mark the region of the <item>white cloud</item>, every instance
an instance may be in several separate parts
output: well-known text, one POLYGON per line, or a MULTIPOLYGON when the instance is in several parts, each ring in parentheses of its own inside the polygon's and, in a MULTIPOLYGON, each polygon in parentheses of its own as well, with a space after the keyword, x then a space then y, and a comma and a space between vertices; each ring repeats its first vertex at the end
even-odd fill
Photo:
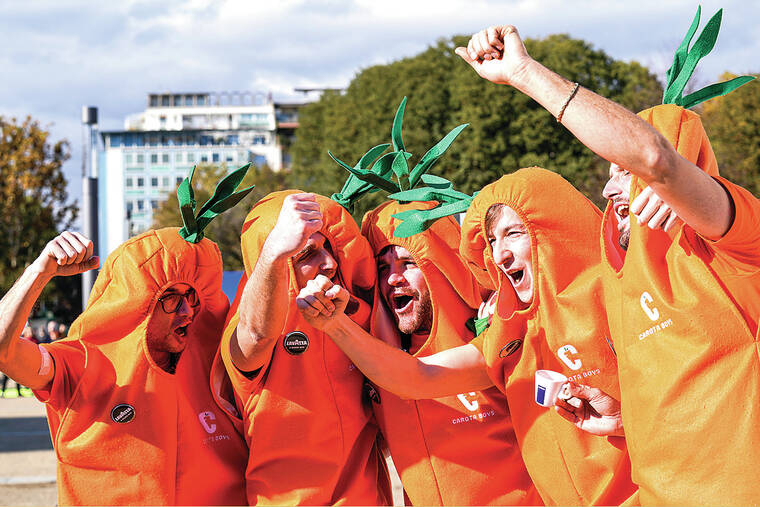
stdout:
MULTIPOLYGON (((660 73, 669 65, 673 51, 687 29, 697 5, 690 1, 639 0, 634 4, 627 2, 544 0, 395 0, 377 1, 284 0, 256 2, 245 0, 181 0, 104 2, 39 0, 32 2, 4 2, 0 12, 0 33, 4 33, 0 64, 4 74, 0 84, 0 114, 20 116, 31 114, 43 124, 54 123, 53 136, 69 138, 75 155, 65 168, 73 183, 72 194, 78 196, 81 135, 79 121, 81 105, 98 105, 103 129, 120 129, 125 115, 143 110, 147 93, 155 91, 209 91, 238 90, 271 91, 280 96, 291 95, 293 87, 316 86, 346 86, 359 69, 416 54, 441 37, 474 32, 492 24, 515 23, 524 37, 542 37, 556 32, 587 40, 617 59, 637 59, 660 73)), ((714 51, 699 66, 699 78, 711 83, 725 70, 741 73, 760 70, 755 56, 760 53, 760 40, 756 26, 760 13, 760 2, 704 0, 702 25, 719 7, 725 7, 722 32, 714 51)))

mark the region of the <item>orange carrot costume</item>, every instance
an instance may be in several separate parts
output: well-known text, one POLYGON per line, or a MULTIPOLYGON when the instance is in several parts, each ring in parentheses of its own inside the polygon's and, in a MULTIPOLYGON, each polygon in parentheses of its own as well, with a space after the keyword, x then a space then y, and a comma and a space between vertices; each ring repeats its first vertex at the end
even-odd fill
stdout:
POLYGON ((228 416, 217 406, 209 386, 210 366, 219 342, 229 304, 221 289, 222 263, 218 247, 206 238, 193 245, 182 238, 175 227, 140 234, 120 246, 108 258, 95 283, 86 310, 72 325, 67 339, 45 345, 55 362, 55 376, 49 389, 35 392, 45 402, 58 464, 59 504, 112 505, 140 504, 145 505, 238 505, 246 501, 242 470, 247 456, 246 444, 228 416), (193 287, 201 299, 201 308, 187 331, 187 347, 182 353, 174 375, 156 366, 146 346, 146 325, 164 290, 177 283, 185 283, 193 287))
POLYGON ((528 168, 508 175, 482 189, 469 207, 462 229, 461 253, 481 282, 499 288, 499 295, 490 327, 474 343, 482 340, 482 350, 494 383, 505 392, 516 435, 530 476, 546 504, 620 504, 633 495, 636 489, 630 478, 630 465, 624 438, 595 436, 578 429, 554 411, 537 405, 533 399, 535 370, 548 369, 560 372, 572 380, 601 389, 615 396, 618 392, 617 369, 614 353, 605 340, 609 336, 602 304, 598 268, 599 251, 593 239, 600 224, 600 211, 559 175, 539 168, 528 168), (521 217, 530 236, 533 266, 533 300, 528 308, 515 311, 516 295, 505 275, 496 266, 487 240, 484 222, 488 208, 497 202, 509 206, 521 217))
MULTIPOLYGON (((373 407, 408 496, 413 505, 511 505, 540 504, 541 500, 530 480, 518 448, 504 395, 495 387, 486 390, 431 400, 403 400, 391 393, 381 389, 373 407)), ((451 216, 438 220, 425 232, 406 238, 393 238, 393 232, 399 221, 391 215, 405 210, 431 208, 423 203, 401 205, 391 201, 366 214, 362 226, 362 233, 369 241, 376 255, 388 245, 398 245, 408 250, 423 273, 429 288, 433 313, 433 323, 428 339, 416 350, 409 350, 416 356, 425 356, 468 343, 474 336, 466 326, 466 321, 475 315, 482 300, 479 286, 458 254, 460 227, 451 216)), ((391 344, 400 348, 400 337, 382 337, 391 344)), ((383 304, 378 294, 374 304, 383 304)))
MULTIPOLYGON (((710 174, 727 189, 735 205, 736 217, 730 231, 716 243, 702 238, 684 224, 667 233, 637 225, 631 216, 631 236, 622 264, 616 244, 616 221, 611 205, 606 209, 603 232, 605 301, 619 362, 623 420, 633 467, 633 479, 640 485, 643 504, 758 504, 760 499, 755 473, 760 466, 760 402, 760 362, 757 349, 760 306, 760 238, 757 225, 760 221, 760 203, 749 192, 717 176, 717 164, 699 116, 671 103, 646 110, 639 115, 661 132, 680 154, 710 174)), ((630 197, 632 202, 646 184, 634 177, 630 197)))
MULTIPOLYGON (((235 399, 244 420, 245 435, 250 447, 246 476, 249 503, 253 505, 336 504, 352 505, 385 504, 387 485, 379 479, 380 470, 375 445, 377 429, 371 418, 370 408, 362 401, 363 375, 323 332, 312 327, 303 319, 295 304, 298 289, 290 260, 290 306, 281 309, 287 316, 286 324, 274 347, 270 360, 254 378, 249 378, 234 366, 229 353, 230 338, 238 323, 240 294, 258 259, 266 239, 277 221, 284 197, 297 191, 284 191, 270 194, 255 205, 245 219, 241 240, 245 272, 229 315, 215 369, 226 367, 235 390, 235 399)), ((370 295, 375 281, 374 259, 353 218, 338 204, 322 196, 317 196, 325 225, 320 232, 326 237, 339 266, 339 274, 343 285, 356 295, 370 295)), ((368 327, 370 313, 368 304, 360 300, 359 309, 352 315, 358 324, 368 327)))

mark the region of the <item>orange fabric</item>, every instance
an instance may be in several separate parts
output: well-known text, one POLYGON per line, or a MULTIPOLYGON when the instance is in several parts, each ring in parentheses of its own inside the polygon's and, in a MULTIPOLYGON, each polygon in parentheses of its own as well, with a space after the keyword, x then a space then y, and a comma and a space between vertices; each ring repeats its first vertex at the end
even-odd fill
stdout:
MULTIPOLYGON (((760 302, 760 239, 758 235, 760 203, 746 191, 717 177, 733 198, 737 216, 728 234, 717 243, 703 240, 684 224, 666 233, 637 225, 632 216, 629 246, 621 267, 614 246, 616 224, 610 205, 606 208, 602 238, 605 300, 619 361, 623 419, 631 456, 634 480, 640 485, 642 504, 684 504, 696 501, 702 504, 760 504, 755 472, 760 464, 760 403, 760 365, 757 347, 757 319, 760 302)), ((669 104, 644 111, 639 115, 665 135, 681 155, 716 177, 717 165, 698 115, 669 104)), ((635 177, 631 189, 632 201, 645 185, 635 177)))
POLYGON ((595 436, 582 431, 550 409, 537 405, 534 400, 534 374, 539 368, 558 371, 574 381, 602 389, 614 396, 618 395, 616 359, 605 338, 609 336, 602 304, 598 268, 599 251, 593 239, 600 224, 600 211, 556 173, 529 167, 508 175, 482 189, 473 201, 464 220, 460 250, 475 273, 488 274, 492 284, 499 288, 496 310, 482 340, 482 350, 494 382, 505 391, 516 434, 528 470, 545 503, 566 505, 621 504, 637 490, 630 477, 630 465, 624 438, 595 436), (516 310, 516 294, 506 276, 497 269, 485 233, 484 222, 488 207, 500 202, 513 209, 523 221, 531 239, 534 295, 528 309, 516 310))
MULTIPOLYGON (((486 390, 431 400, 403 400, 387 391, 379 389, 379 403, 372 404, 407 494, 413 505, 533 505, 542 503, 528 475, 517 445, 504 395, 495 387, 486 390)), ((424 356, 468 343, 473 334, 465 326, 466 321, 475 315, 482 299, 479 285, 469 273, 458 253, 460 228, 452 216, 441 219, 425 232, 403 239, 393 237, 393 231, 400 222, 390 216, 403 210, 430 208, 434 203, 412 203, 403 205, 390 201, 365 215, 361 229, 376 254, 389 245, 398 245, 408 250, 423 273, 430 291, 433 314, 432 329, 413 355, 424 356)), ((383 338, 400 349, 401 343, 398 334, 389 337, 385 331, 383 338)), ((383 305, 382 300, 378 294, 374 304, 383 305)))
MULTIPOLYGON (((250 505, 321 505, 325 504, 370 505, 386 503, 387 486, 375 447, 377 428, 371 420, 371 412, 362 400, 363 376, 327 335, 310 326, 301 316, 294 301, 298 293, 291 262, 289 277, 290 306, 281 310, 287 314, 286 324, 269 361, 252 380, 233 366, 229 351, 230 338, 238 323, 240 294, 257 261, 264 243, 277 220, 284 197, 297 191, 284 191, 268 195, 254 206, 244 222, 241 241, 245 270, 237 296, 230 311, 221 346, 221 356, 214 368, 225 367, 231 378, 238 408, 243 415, 245 435, 251 449, 245 475, 250 505), (303 353, 294 355, 285 350, 284 341, 289 333, 300 331, 308 338, 308 347, 303 353)), ((367 242, 362 238, 352 217, 336 203, 317 195, 325 225, 320 232, 325 235, 338 262, 340 279, 356 296, 370 294, 375 280, 374 262, 367 242)), ((362 301, 360 310, 352 316, 360 325, 369 326, 369 305, 362 301)))
POLYGON ((55 376, 49 391, 37 391, 38 397, 45 402, 58 463, 59 505, 123 505, 127 504, 236 505, 246 500, 242 470, 247 454, 246 443, 224 411, 217 406, 209 386, 209 372, 229 304, 221 289, 222 263, 217 246, 206 239, 192 246, 179 236, 177 227, 144 233, 124 243, 109 256, 94 285, 86 310, 72 325, 67 339, 45 345, 55 361, 55 376), (188 329, 188 342, 173 375, 157 367, 148 352, 145 336, 146 325, 163 291, 177 282, 191 285, 201 298, 201 309, 188 329), (115 422, 114 408, 124 403, 133 407, 134 415, 130 422, 115 422))

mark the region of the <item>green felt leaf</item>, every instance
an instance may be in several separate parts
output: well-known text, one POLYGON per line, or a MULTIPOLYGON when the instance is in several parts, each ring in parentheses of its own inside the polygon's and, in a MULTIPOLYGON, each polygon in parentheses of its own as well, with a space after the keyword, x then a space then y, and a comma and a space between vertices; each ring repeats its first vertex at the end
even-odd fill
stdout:
POLYGON ((422 182, 431 187, 441 189, 449 188, 453 188, 453 184, 448 180, 442 177, 436 175, 430 174, 423 174, 421 177, 422 182))
POLYGON ((380 155, 383 152, 391 145, 387 143, 375 146, 366 152, 359 161, 355 167, 362 169, 365 169, 371 165, 380 155))
POLYGON ((688 48, 699 24, 701 16, 701 6, 698 6, 695 16, 685 36, 675 53, 673 62, 666 74, 666 79, 665 94, 671 86, 674 80, 680 72, 687 54, 688 52, 688 48))
POLYGON ((406 151, 402 139, 402 129, 403 117, 407 98, 404 96, 398 108, 393 122, 391 135, 393 148, 394 151, 406 151))
POLYGON ((395 229, 393 235, 399 238, 406 238, 426 230, 438 219, 466 211, 471 203, 471 199, 441 205, 428 210, 409 210, 392 215, 393 217, 403 221, 395 229))
POLYGON ((397 179, 399 189, 404 190, 409 189, 409 168, 408 168, 406 152, 400 151, 395 156, 392 163, 391 168, 397 179))
POLYGON ((463 124, 454 128, 425 154, 411 172, 409 179, 412 187, 416 186, 422 174, 426 173, 447 150, 456 138, 469 124, 463 124))
POLYGON ((472 199, 470 195, 457 191, 452 188, 417 187, 417 188, 391 194, 388 197, 392 199, 405 202, 420 201, 430 201, 432 200, 449 203, 472 199))
POLYGON ((755 76, 739 76, 731 80, 707 86, 682 98, 680 105, 687 109, 691 108, 714 97, 726 95, 734 90, 755 79, 755 76))
POLYGON ((182 181, 177 190, 177 194, 184 226, 179 231, 180 236, 188 242, 197 243, 204 238, 204 230, 215 217, 233 207, 252 191, 255 185, 236 192, 237 188, 244 178, 251 165, 250 163, 231 172, 219 181, 211 197, 201 208, 196 218, 195 213, 196 204, 191 182, 195 171, 195 166, 191 171, 189 177, 182 181))
POLYGON ((679 100, 686 85, 693 73, 699 60, 711 52, 716 42, 719 31, 722 18, 722 9, 719 9, 708 22, 686 57, 682 68, 665 93, 663 103, 679 104, 679 100))

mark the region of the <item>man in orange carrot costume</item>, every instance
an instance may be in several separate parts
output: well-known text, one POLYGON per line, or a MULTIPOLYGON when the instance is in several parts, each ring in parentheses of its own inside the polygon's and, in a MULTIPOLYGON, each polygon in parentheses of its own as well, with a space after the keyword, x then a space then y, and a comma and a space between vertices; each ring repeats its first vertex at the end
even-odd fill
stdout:
MULTIPOLYGON (((413 505, 533 505, 542 503, 526 471, 515 436, 505 397, 495 386, 488 388, 430 400, 404 400, 382 388, 374 399, 374 410, 407 494, 413 505)), ((387 202, 364 216, 361 233, 370 241, 377 263, 379 297, 375 312, 391 311, 395 326, 373 326, 373 334, 396 348, 400 348, 415 356, 426 356, 467 343, 475 337, 466 324, 475 317, 483 298, 481 287, 469 273, 458 252, 460 228, 450 215, 436 222, 426 231, 408 238, 395 238, 393 233, 400 220, 393 218, 394 214, 412 210, 432 208, 433 204, 387 202)))
MULTIPOLYGON (((50 242, 1 302, 0 368, 34 389, 37 397, 46 404, 51 433, 58 461, 58 502, 62 505, 239 505, 245 501, 243 470, 248 449, 232 418, 218 405, 209 383, 211 364, 219 342, 229 303, 221 289, 222 261, 216 244, 203 238, 202 227, 188 226, 193 209, 188 209, 186 227, 152 230, 126 241, 109 256, 94 285, 87 308, 72 325, 67 338, 40 346, 15 338, 46 282, 56 275, 72 275, 98 267, 92 243, 78 233, 65 232, 50 242)), ((182 186, 192 196, 187 179, 182 186)), ((232 178, 245 172, 243 167, 232 178)))
POLYGON ((386 503, 388 487, 375 445, 377 427, 371 420, 371 410, 362 398, 364 377, 335 344, 301 317, 295 305, 295 296, 308 281, 320 274, 345 284, 357 297, 352 298, 351 315, 361 326, 369 326, 370 300, 375 281, 374 263, 370 249, 353 219, 340 205, 323 196, 295 191, 283 191, 269 194, 254 206, 244 222, 241 241, 245 272, 229 315, 221 346, 221 356, 214 368, 226 368, 232 380, 236 401, 244 419, 245 435, 250 447, 246 476, 249 503, 253 505, 321 505, 326 504, 373 505, 386 503))
POLYGON ((747 76, 682 97, 683 89, 698 60, 713 48, 720 20, 720 12, 711 19, 689 53, 688 47, 699 21, 699 12, 678 51, 668 75, 663 105, 635 114, 556 75, 530 58, 513 26, 492 27, 474 36, 467 47, 456 50, 482 77, 497 83, 510 84, 538 101, 591 149, 612 163, 604 194, 609 200, 602 229, 604 295, 610 328, 618 356, 623 421, 632 462, 633 477, 640 487, 640 500, 645 504, 758 504, 760 497, 754 475, 760 464, 760 450, 755 437, 760 421, 760 363, 756 346, 760 308, 760 202, 748 192, 718 176, 717 163, 698 116, 685 109, 750 81, 747 76), (666 221, 665 202, 684 222, 666 221), (629 212, 638 217, 638 224, 631 224, 629 212))
MULTIPOLYGON (((595 436, 572 426, 550 410, 533 402, 533 378, 536 370, 547 368, 590 380, 592 387, 617 392, 616 364, 612 349, 603 341, 607 331, 605 315, 599 308, 598 245, 588 240, 586 247, 569 253, 569 262, 564 263, 566 236, 593 239, 600 223, 600 211, 559 176, 542 169, 523 169, 484 188, 469 207, 463 228, 460 250, 480 284, 498 289, 498 297, 489 329, 472 342, 427 356, 411 357, 365 336, 339 313, 332 313, 302 290, 304 314, 326 330, 372 380, 394 392, 416 399, 437 397, 457 389, 480 389, 493 384, 505 393, 517 441, 529 474, 546 504, 617 504, 635 499, 636 486, 632 483, 625 443, 617 426, 617 436, 595 436), (511 212, 511 218, 487 219, 493 204, 511 212), (554 187, 551 196, 534 190, 549 185, 554 187), (560 209, 553 204, 559 196, 567 205, 560 209)), ((412 230, 454 203, 447 199, 465 195, 441 186, 417 189, 393 195, 401 200, 439 197, 444 204, 431 210, 397 213, 396 218, 408 220, 412 230)), ((346 293, 324 278, 311 288, 334 300, 336 311, 346 293)), ((607 428, 609 418, 599 417, 585 422, 589 429, 607 428)))

